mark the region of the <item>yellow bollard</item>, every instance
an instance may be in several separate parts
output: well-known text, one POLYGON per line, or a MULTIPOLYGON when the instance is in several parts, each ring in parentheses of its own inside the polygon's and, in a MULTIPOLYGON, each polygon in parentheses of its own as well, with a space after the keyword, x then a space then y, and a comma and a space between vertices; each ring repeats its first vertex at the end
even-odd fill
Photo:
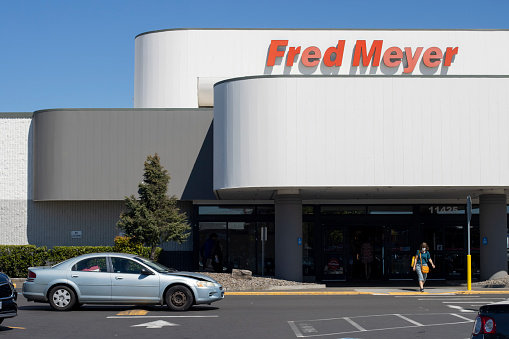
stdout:
POLYGON ((470 291, 471 291, 471 284, 472 280, 471 277, 471 255, 467 255, 467 290, 470 291))

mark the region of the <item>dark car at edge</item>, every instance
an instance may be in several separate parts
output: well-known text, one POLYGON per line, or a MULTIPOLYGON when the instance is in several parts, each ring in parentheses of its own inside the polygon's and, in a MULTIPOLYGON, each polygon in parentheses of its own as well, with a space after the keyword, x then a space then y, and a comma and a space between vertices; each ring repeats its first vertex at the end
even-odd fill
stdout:
POLYGON ((504 339, 509 338, 509 300, 481 306, 475 321, 471 337, 473 339, 504 339))
POLYGON ((13 285, 11 280, 6 274, 0 273, 0 324, 7 318, 11 318, 17 316, 17 292, 13 285))

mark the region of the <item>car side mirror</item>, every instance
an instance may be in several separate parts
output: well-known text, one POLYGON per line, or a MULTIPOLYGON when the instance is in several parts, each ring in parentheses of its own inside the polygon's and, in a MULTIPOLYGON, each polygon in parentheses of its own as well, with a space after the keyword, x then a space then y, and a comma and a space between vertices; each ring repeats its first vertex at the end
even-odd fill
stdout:
POLYGON ((154 273, 149 270, 145 268, 142 268, 141 270, 141 274, 144 275, 153 275, 154 273))

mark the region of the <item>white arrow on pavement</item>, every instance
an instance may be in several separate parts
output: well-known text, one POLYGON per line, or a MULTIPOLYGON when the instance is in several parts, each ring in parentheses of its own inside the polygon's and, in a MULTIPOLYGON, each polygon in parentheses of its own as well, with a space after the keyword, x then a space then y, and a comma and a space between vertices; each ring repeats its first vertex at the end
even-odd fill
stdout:
POLYGON ((158 320, 156 321, 150 322, 137 325, 133 325, 130 327, 137 327, 156 328, 161 328, 164 326, 181 326, 178 324, 176 324, 168 322, 162 320, 158 320))
POLYGON ((462 306, 452 305, 446 305, 447 307, 459 310, 461 312, 476 312, 472 310, 467 310, 461 307, 462 306))

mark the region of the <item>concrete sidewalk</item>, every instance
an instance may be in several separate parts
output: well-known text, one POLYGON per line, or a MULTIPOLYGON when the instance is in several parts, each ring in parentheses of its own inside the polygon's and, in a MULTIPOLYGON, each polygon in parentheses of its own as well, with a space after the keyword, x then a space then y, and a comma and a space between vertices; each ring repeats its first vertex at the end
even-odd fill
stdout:
POLYGON ((248 291, 232 290, 226 289, 226 295, 424 295, 487 295, 491 294, 496 295, 506 295, 509 299, 509 286, 483 286, 472 284, 471 290, 468 290, 466 282, 444 281, 426 281, 424 293, 420 291, 416 281, 379 281, 367 282, 366 281, 350 283, 342 282, 323 284, 316 284, 293 286, 272 286, 263 290, 252 290, 248 291))
POLYGON ((348 287, 302 288, 294 288, 290 289, 282 287, 277 289, 254 291, 230 291, 226 290, 225 295, 407 295, 420 295, 424 296, 435 295, 505 295, 509 298, 509 289, 473 289, 469 291, 466 287, 435 287, 425 288, 425 292, 420 292, 419 288, 411 287, 386 287, 374 286, 372 287, 348 287))
MULTIPOLYGON (((420 292, 416 282, 406 281, 404 282, 384 281, 373 282, 341 283, 317 284, 290 286, 271 286, 262 290, 229 290, 226 288, 225 294, 228 295, 421 295, 425 296, 434 295, 500 295, 509 297, 509 286, 500 287, 472 285, 472 289, 469 291, 466 283, 461 282, 435 281, 427 281, 424 292, 420 292)), ((17 289, 21 289, 23 282, 27 279, 21 278, 13 278, 12 281, 17 289)))

